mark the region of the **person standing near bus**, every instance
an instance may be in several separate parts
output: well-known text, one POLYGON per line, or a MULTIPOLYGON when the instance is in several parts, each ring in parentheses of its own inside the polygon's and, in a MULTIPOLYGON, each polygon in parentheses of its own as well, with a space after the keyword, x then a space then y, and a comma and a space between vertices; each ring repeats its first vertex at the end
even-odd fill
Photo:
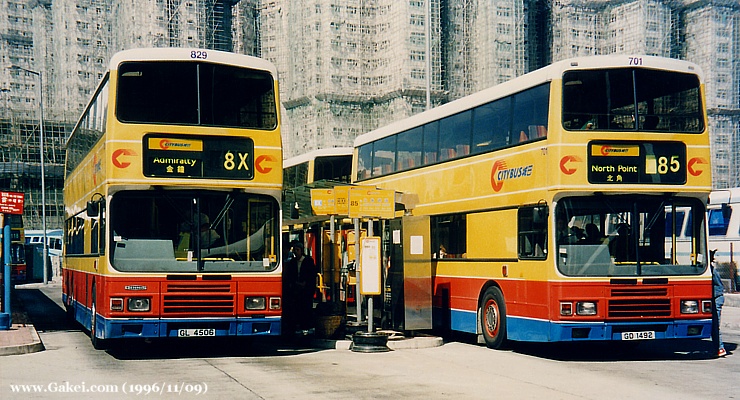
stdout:
POLYGON ((316 277, 318 270, 312 258, 305 254, 303 244, 297 240, 290 243, 293 256, 290 260, 286 262, 283 274, 283 278, 285 285, 284 299, 285 303, 284 314, 284 325, 288 333, 294 330, 306 333, 312 328, 313 296, 314 298, 316 277))
POLYGON ((722 340, 721 329, 721 314, 724 303, 724 287, 719 272, 714 263, 714 255, 717 250, 712 250, 710 253, 710 258, 712 267, 713 283, 713 295, 715 307, 714 307, 716 318, 716 332, 718 344, 718 357, 725 357, 727 353, 722 340))

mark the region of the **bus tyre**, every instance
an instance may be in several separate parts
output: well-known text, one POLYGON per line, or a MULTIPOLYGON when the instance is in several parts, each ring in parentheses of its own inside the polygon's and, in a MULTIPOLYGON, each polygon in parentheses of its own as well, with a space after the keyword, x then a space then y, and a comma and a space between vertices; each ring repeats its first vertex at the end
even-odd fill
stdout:
POLYGON ((506 340, 506 314, 502 291, 497 287, 490 287, 485 292, 481 301, 480 321, 483 337, 487 347, 494 349, 498 349, 502 348, 506 340))
POLYGON ((96 316, 97 312, 96 307, 96 289, 93 285, 92 294, 91 312, 90 335, 91 343, 96 350, 103 350, 106 348, 105 344, 105 340, 97 337, 96 332, 96 316))

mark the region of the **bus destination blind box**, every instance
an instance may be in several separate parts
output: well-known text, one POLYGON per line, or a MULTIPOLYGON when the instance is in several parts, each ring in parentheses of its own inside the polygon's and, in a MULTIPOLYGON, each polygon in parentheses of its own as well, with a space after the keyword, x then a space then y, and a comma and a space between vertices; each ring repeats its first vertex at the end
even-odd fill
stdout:
POLYGON ((686 146, 678 142, 598 142, 589 142, 588 161, 588 183, 603 184, 663 184, 680 185, 686 183, 686 146))
POLYGON ((252 139, 247 138, 192 136, 181 136, 153 134, 144 136, 144 175, 150 177, 179 178, 205 178, 250 180, 254 178, 254 144, 252 139))

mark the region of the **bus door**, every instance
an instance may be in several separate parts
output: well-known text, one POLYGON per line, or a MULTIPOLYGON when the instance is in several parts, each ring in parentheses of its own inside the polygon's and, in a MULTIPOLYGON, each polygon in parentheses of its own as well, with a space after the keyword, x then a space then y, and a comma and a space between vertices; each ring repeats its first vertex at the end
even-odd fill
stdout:
POLYGON ((390 262, 386 284, 386 290, 390 290, 390 299, 386 299, 386 310, 390 312, 390 328, 403 331, 432 329, 432 277, 430 220, 429 216, 405 216, 390 221, 389 227, 391 231, 390 262))

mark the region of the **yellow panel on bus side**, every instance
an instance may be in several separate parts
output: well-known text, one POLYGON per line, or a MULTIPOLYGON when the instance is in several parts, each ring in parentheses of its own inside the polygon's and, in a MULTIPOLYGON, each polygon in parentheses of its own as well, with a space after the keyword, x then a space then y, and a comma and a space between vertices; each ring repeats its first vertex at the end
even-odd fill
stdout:
POLYGON ((466 218, 467 228, 467 258, 517 258, 517 209, 508 209, 506 210, 492 211, 488 212, 468 214, 466 218))

